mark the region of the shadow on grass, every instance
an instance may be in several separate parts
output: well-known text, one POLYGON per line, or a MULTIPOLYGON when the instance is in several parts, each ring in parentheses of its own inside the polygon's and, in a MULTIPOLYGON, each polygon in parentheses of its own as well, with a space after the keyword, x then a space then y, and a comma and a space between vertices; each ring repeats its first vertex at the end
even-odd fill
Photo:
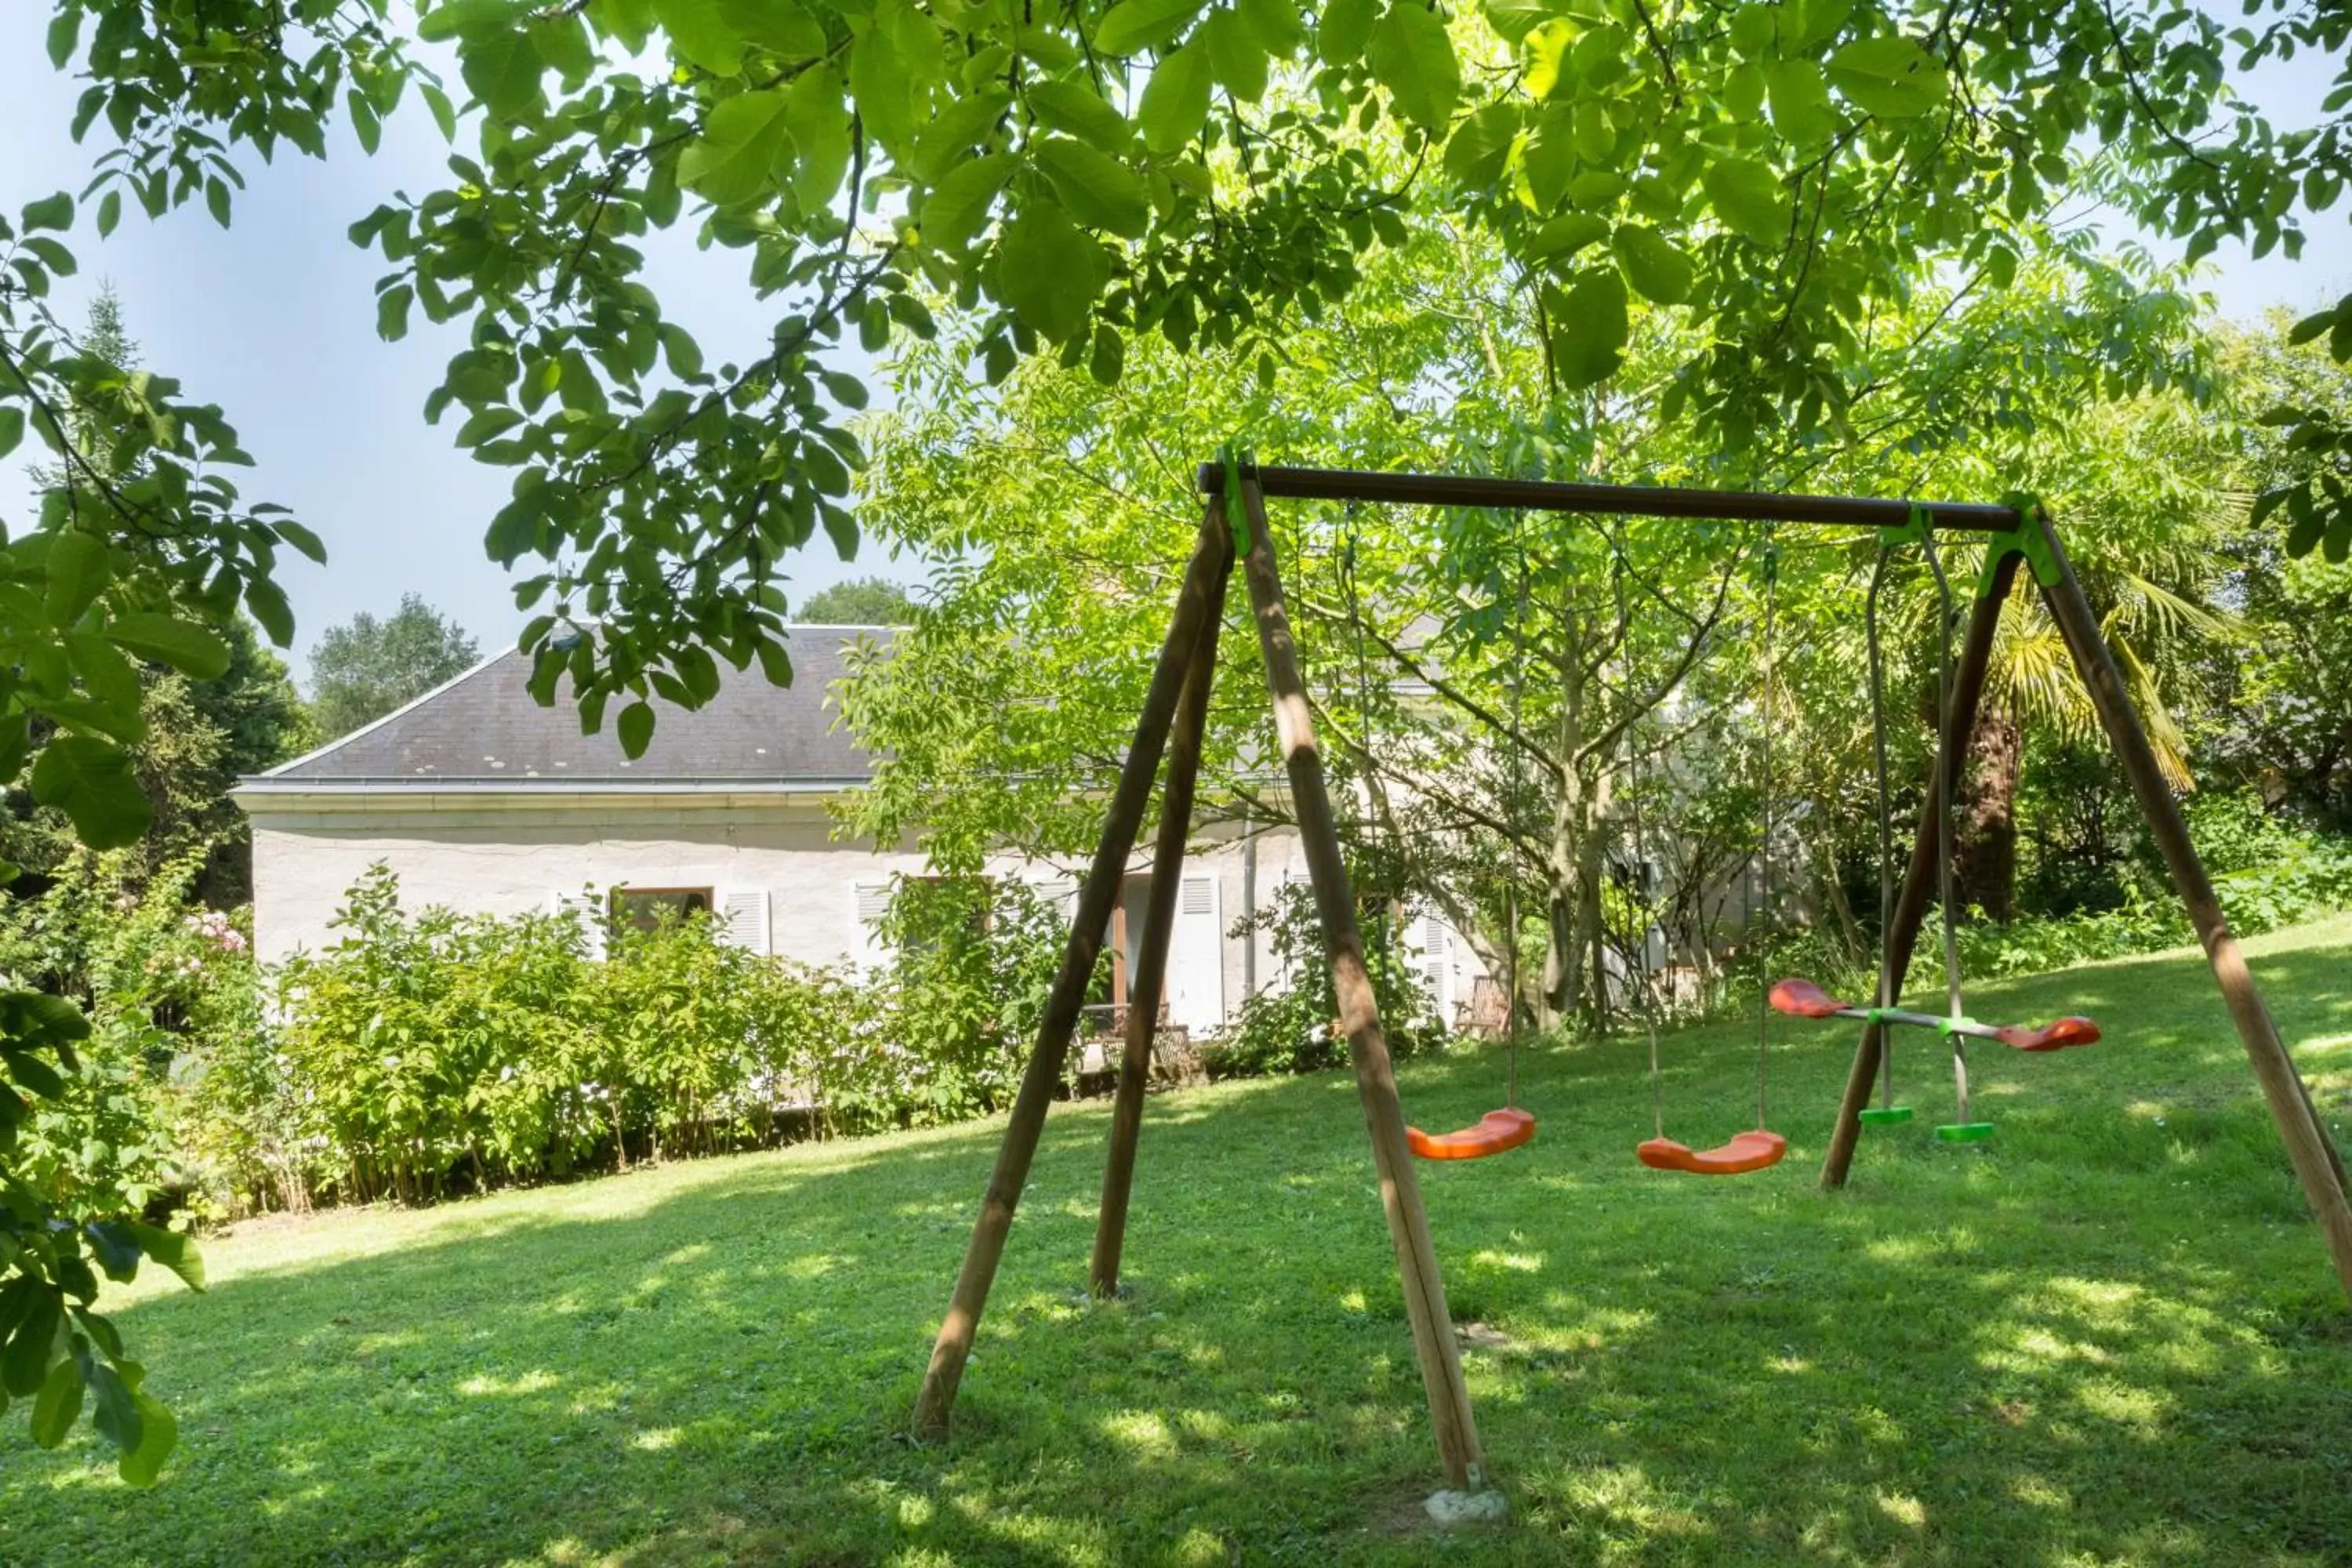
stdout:
MULTIPOLYGON (((223 1245, 215 1290, 143 1302, 124 1320, 183 1418, 184 1451, 163 1489, 142 1498, 107 1479, 86 1439, 56 1458, 0 1438, 0 1559, 12 1563, 1426 1561, 1415 1505, 1433 1478, 1424 1410, 1350 1082, 1333 1076, 1222 1088, 1151 1102, 1130 1239, 1132 1299, 1097 1307, 1081 1299, 1105 1113, 1061 1107, 1050 1124, 947 1447, 913 1447, 898 1436, 993 1152, 996 1127, 753 1156, 413 1215, 396 1249, 301 1256, 265 1236, 223 1245)), ((1477 1562, 2342 1563, 2352 1553, 2352 1329, 2202 963, 2165 958, 1984 988, 1979 1015, 2094 1011, 2108 1027, 2101 1047, 2049 1058, 1979 1055, 1975 1082, 2001 1131, 1980 1150, 1933 1143, 1950 1090, 1933 1049, 1906 1040, 1900 1063, 1921 1123, 1867 1142, 1848 1192, 1823 1198, 1811 1185, 1853 1037, 1800 1025, 1776 1034, 1772 1092, 1790 1159, 1738 1182, 1680 1179, 1639 1170, 1630 1146, 1650 1131, 1640 1040, 1528 1053, 1521 1076, 1543 1131, 1521 1154, 1423 1173, 1457 1321, 1492 1325, 1465 1358, 1487 1447, 1520 1521, 1449 1549, 1477 1562)), ((1753 1036, 1731 1025, 1666 1040, 1668 1131, 1713 1140, 1749 1121, 1753 1036)), ((2352 956, 2342 948, 2263 952, 2256 965, 2290 1037, 2323 1040, 2352 1029, 2352 956)), ((1408 1066, 1408 1110, 1437 1125, 1473 1120, 1500 1090, 1491 1050, 1408 1066)))

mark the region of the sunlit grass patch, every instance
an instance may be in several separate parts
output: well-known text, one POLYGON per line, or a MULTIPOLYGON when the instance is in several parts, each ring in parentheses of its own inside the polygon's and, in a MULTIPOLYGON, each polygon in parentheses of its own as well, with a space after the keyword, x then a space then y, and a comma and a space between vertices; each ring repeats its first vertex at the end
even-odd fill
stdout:
MULTIPOLYGON (((1340 1075, 1215 1086, 1150 1101, 1119 1301, 1085 1295, 1106 1108, 1057 1106, 968 1372, 952 1442, 921 1448, 901 1436, 1002 1122, 677 1165, 420 1212, 374 1210, 255 1227, 208 1244, 214 1289, 201 1298, 143 1280, 120 1316, 183 1421, 183 1453, 156 1493, 126 1493, 85 1434, 52 1456, 28 1447, 16 1410, 0 1444, 0 1561, 10 1566, 260 1562, 475 1564, 1392 1563, 1434 1559, 1418 1500, 1437 1479, 1422 1387, 1350 1079, 1340 1075)), ((1523 1051, 1521 1088, 1544 1136, 1511 1156, 1421 1173, 1457 1321, 1486 1325, 1465 1352, 1490 1467, 1518 1505, 1514 1525, 1444 1543, 1449 1563, 2337 1564, 2352 1534, 2342 1434, 2352 1429, 2352 1327, 2200 956, 2194 952, 1981 988, 1972 1011, 2038 1017, 2095 1006, 2108 1038, 2092 1050, 1985 1064, 1997 1137, 1964 1150, 1933 1141, 1951 1092, 1929 1052, 1901 1058, 1917 1123, 1866 1134, 1850 1189, 1824 1197, 1812 1181, 1853 1040, 1847 1028, 1789 1028, 1773 1058, 1773 1120, 1793 1142, 1782 1166, 1727 1182, 1649 1173, 1632 1155, 1650 1124, 1643 1044, 1632 1038, 1523 1051)), ((2282 1026, 2325 1084, 2352 1069, 2352 920, 2249 943, 2282 1026)), ((1712 1137, 1752 1116, 1752 1024, 1676 1035, 1667 1093, 1677 1135, 1712 1137)), ((1468 1121, 1494 1102, 1500 1053, 1474 1047, 1401 1068, 1408 1112, 1430 1125, 1468 1121)))

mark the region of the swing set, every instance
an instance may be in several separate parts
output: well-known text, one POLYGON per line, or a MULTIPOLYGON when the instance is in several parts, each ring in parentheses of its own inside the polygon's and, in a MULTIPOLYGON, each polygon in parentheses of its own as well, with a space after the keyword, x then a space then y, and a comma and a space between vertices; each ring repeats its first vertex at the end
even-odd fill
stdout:
MULTIPOLYGON (((1853 1017, 1864 1025, 1819 1180, 1825 1189, 1845 1184, 1874 1084, 1884 1097, 1872 1125, 1906 1120, 1883 1073, 1889 1026, 1937 1027, 1951 1043, 1962 1099, 1957 1142, 1982 1136, 1967 1111, 1965 1041, 1989 1038, 2029 1052, 2089 1043, 2096 1026, 2065 1018, 2037 1030, 1978 1025, 1962 1012, 1949 921, 1948 805, 1974 726, 1998 622, 2021 564, 2028 567, 2084 682, 2192 921, 2347 1296, 2352 1296, 2352 1208, 2343 1168, 2249 972, 2054 527, 2040 506, 1892 500, 1254 466, 1228 456, 1200 468, 1203 516, 1009 1121, 913 1412, 916 1436, 944 1437, 952 1407, 1163 755, 1168 764, 1136 976, 1141 994, 1154 994, 1164 973, 1237 531, 1278 744, 1315 897, 1441 1462, 1452 1489, 1484 1489, 1486 1468, 1413 1162, 1482 1157, 1531 1140, 1535 1118, 1512 1106, 1456 1132, 1416 1135, 1406 1127, 1376 1004, 1265 511, 1268 498, 1879 530, 1882 553, 1871 613, 1874 700, 1879 689, 1874 602, 1886 551, 1913 531, 1930 552, 1935 531, 1983 537, 1987 555, 1957 664, 1944 657, 1933 810, 1924 811, 1898 895, 1882 900, 1882 953, 1875 1006, 1853 1007, 1794 977, 1769 988, 1769 1008, 1803 1018, 1853 1017), (1895 1007, 1932 892, 1943 885, 1948 1014, 1940 1017, 1895 1007)), ((1089 1282, 1098 1296, 1116 1293, 1152 1038, 1151 1009, 1129 1009, 1089 1282)), ((1717 1149, 1695 1152, 1660 1137, 1643 1146, 1643 1163, 1703 1174, 1759 1169, 1783 1157, 1786 1140, 1765 1129, 1760 1049, 1758 1127, 1717 1149)), ((1759 872, 1769 879, 1769 791, 1759 872)))

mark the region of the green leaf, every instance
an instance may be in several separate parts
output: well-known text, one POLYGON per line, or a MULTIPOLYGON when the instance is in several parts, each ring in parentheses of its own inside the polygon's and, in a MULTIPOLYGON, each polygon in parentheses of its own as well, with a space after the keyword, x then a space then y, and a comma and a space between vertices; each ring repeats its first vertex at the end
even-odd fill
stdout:
POLYGON ((626 756, 633 760, 643 756, 655 731, 656 715, 651 706, 644 700, 637 700, 625 706, 617 716, 616 725, 617 732, 626 756))
POLYGON ((1097 383, 1106 386, 1115 386, 1123 375, 1125 344, 1117 331, 1108 322, 1097 325, 1089 359, 1089 373, 1097 383))
POLYGON ((967 247, 985 226, 990 205, 1021 163, 1013 153, 994 153, 969 160, 950 171, 927 195, 916 215, 924 242, 935 249, 954 253, 967 247))
POLYGON ((78 8, 62 9, 50 20, 46 36, 47 50, 53 68, 63 71, 77 51, 81 14, 78 8))
POLYGON ((140 710, 142 690, 138 669, 121 649, 101 637, 70 632, 62 638, 73 666, 92 701, 133 716, 140 710))
POLYGON ((1777 248, 1787 240, 1788 213, 1779 176, 1762 161, 1733 154, 1712 159, 1701 172, 1701 183, 1717 214, 1728 228, 1761 246, 1777 248))
POLYGON ((1734 49, 1748 59, 1759 59, 1769 55, 1772 49, 1775 31, 1775 12, 1773 6, 1751 0, 1737 8, 1731 16, 1727 31, 1728 38, 1734 49))
POLYGON ((1213 71, 1206 50, 1197 43, 1188 44, 1158 60, 1141 95, 1138 117, 1146 145, 1154 153, 1167 155, 1181 150, 1201 130, 1209 110, 1213 71))
POLYGON ((1390 91, 1400 110, 1412 121, 1433 132, 1445 126, 1460 96, 1460 68, 1444 20, 1415 0, 1398 0, 1372 28, 1369 45, 1370 68, 1376 79, 1390 91))
POLYGON ((121 1221, 99 1220, 89 1223, 83 1227, 91 1243, 92 1250, 108 1277, 119 1283, 126 1283, 134 1279, 143 1255, 137 1239, 121 1221))
POLYGON ((1057 343, 1076 337, 1086 324, 1093 304, 1107 281, 1108 268, 1098 243, 1073 222, 1068 213, 1050 201, 1030 201, 1004 228, 998 244, 995 291, 1026 325, 1057 343))
POLYGON ((492 117, 502 121, 527 118, 544 107, 544 99, 541 84, 542 63, 528 26, 520 24, 469 38, 461 44, 460 76, 492 117))
POLYGON ((32 202, 22 210, 21 226, 26 231, 47 228, 60 230, 69 229, 73 222, 74 207, 73 198, 68 193, 58 192, 47 197, 32 202))
POLYGON ((1052 137, 1032 146, 1032 158, 1047 176, 1065 206, 1083 224, 1129 238, 1141 237, 1150 225, 1149 195, 1141 179, 1123 163, 1082 142, 1067 137, 1052 137))
POLYGON ((1548 0, 1485 0, 1483 10, 1490 25, 1505 41, 1515 46, 1520 44, 1532 30, 1555 16, 1555 6, 1548 0))
POLYGON ((46 1383, 54 1354, 58 1328, 63 1317, 62 1296, 55 1286, 37 1279, 31 1283, 31 1299, 18 1320, 4 1351, 0 1351, 0 1386, 12 1395, 22 1397, 36 1394, 46 1383))
POLYGON ((1559 215, 1538 227, 1528 242, 1528 259, 1565 259, 1612 233, 1611 222, 1596 215, 1571 211, 1559 215))
POLYGON ((152 823, 152 809, 129 754, 110 742, 89 735, 63 734, 53 737, 37 755, 29 779, 35 800, 65 811, 83 842, 93 849, 117 848, 139 841, 152 823))
POLYGON ((1622 363, 1622 351, 1631 334, 1625 281, 1615 269, 1603 267, 1587 271, 1564 298, 1555 301, 1554 315, 1559 330, 1554 351, 1561 384, 1572 389, 1595 384, 1613 374, 1622 363))
POLYGON ((143 1415, 138 1408, 129 1379, 144 1373, 134 1363, 113 1367, 102 1362, 89 1362, 85 1375, 90 1390, 97 1397, 97 1407, 93 1414, 93 1424, 98 1433, 125 1453, 136 1447, 143 1435, 143 1415))
POLYGON ((43 610, 51 626, 63 630, 77 620, 112 578, 110 553, 104 541, 78 528, 69 528, 50 536, 46 563, 47 585, 43 610))
POLYGON ((679 55, 693 65, 719 76, 732 76, 740 70, 745 45, 744 36, 719 0, 653 0, 654 13, 679 55))
POLYGON ((51 1367, 36 1397, 30 1419, 30 1434, 39 1447, 57 1448, 70 1432, 81 1411, 84 1386, 80 1365, 70 1356, 58 1359, 51 1367))
POLYGON ((291 647, 296 623, 283 591, 269 578, 257 576, 245 585, 245 597, 247 609, 278 647, 291 647))
POLYGON ((414 288, 406 283, 399 283, 378 295, 376 306, 376 327, 380 339, 386 342, 395 342, 405 336, 409 310, 414 300, 414 288))
POLYGON ((14 405, 0 405, 0 458, 4 458, 20 444, 25 428, 25 413, 14 405))
POLYGON ((109 189, 100 199, 96 220, 97 229, 101 238, 109 237, 119 225, 122 207, 121 193, 117 189, 109 189))
POLYGON ((1767 89, 1767 79, 1764 68, 1751 60, 1735 67, 1725 79, 1721 89, 1721 100, 1726 110, 1736 122, 1754 121, 1763 107, 1767 89))
POLYGON ((1127 56, 1171 42, 1203 7, 1204 0, 1118 0, 1097 22, 1093 41, 1097 51, 1115 56, 1127 56))
POLYGON ((1771 119, 1775 129, 1793 146, 1807 146, 1829 138, 1841 124, 1819 65, 1811 59, 1773 60, 1764 68, 1771 119))
POLYGON ((1307 33, 1296 0, 1238 0, 1237 11, 1243 24, 1268 55, 1286 61, 1306 40, 1307 33))
MULTIPOLYGON (((804 8, 787 0, 719 0, 720 23, 741 40, 785 60, 815 59, 827 52, 827 38, 823 24, 804 8)), ((715 40, 715 34, 705 28, 706 40, 715 40)))
POLYGON ((60 1073, 39 1058, 23 1051, 11 1051, 0 1058, 5 1061, 9 1074, 18 1086, 41 1098, 51 1100, 62 1099, 66 1091, 66 1080, 60 1073))
POLYGON ((1521 121, 1518 107, 1507 101, 1491 102, 1465 119, 1449 141, 1444 154, 1445 170, 1458 184, 1475 192, 1490 188, 1502 178, 1521 121))
POLYGON ((1949 82, 1941 62, 1912 38, 1896 34, 1853 41, 1837 50, 1827 61, 1827 77, 1843 96, 1866 112, 1884 119, 1913 118, 1940 110, 1949 96, 1949 82))
POLYGON ((1379 15, 1379 0, 1331 0, 1322 14, 1318 28, 1317 51, 1328 64, 1338 66, 1349 65, 1363 56, 1379 15))
POLYGON ((1198 41, 1207 51, 1215 78, 1237 101, 1255 102, 1264 96, 1268 80, 1268 54, 1234 11, 1221 9, 1211 14, 1200 29, 1198 41))
POLYGON ((137 1445, 121 1454, 118 1461, 118 1474, 126 1483, 135 1488, 152 1487, 159 1478, 163 1466, 176 1444, 176 1421, 168 1409, 143 1391, 132 1394, 141 1430, 137 1445))
POLYGON ((296 521, 286 519, 269 523, 272 532, 314 563, 324 564, 328 558, 323 543, 312 530, 296 521))
POLYGON ((1126 149, 1132 139, 1132 129, 1124 116, 1089 87, 1075 81, 1040 81, 1027 88, 1027 101, 1039 119, 1049 127, 1070 133, 1105 152, 1116 153, 1126 149))
POLYGON ((832 70, 819 67, 802 71, 788 90, 787 124, 795 156, 792 177, 793 195, 803 214, 810 214, 827 209, 840 188, 851 157, 850 127, 845 110, 841 79, 832 70))
POLYGON ((740 93, 719 101, 705 119, 703 135, 679 156, 679 181, 720 207, 737 205, 766 194, 787 165, 791 151, 791 98, 785 90, 774 89, 740 93))
POLYGON ((207 209, 218 226, 226 229, 232 226, 232 194, 226 183, 217 177, 211 177, 205 183, 205 192, 207 209))
POLYGON ((419 17, 416 35, 425 42, 443 42, 460 37, 476 37, 528 25, 529 0, 443 0, 419 17))
MULTIPOLYGON (((2301 345, 2329 332, 2346 306, 2341 302, 2335 306, 2308 315, 2294 323, 2287 337, 2291 345, 2301 345)), ((0 444, 0 453, 5 453, 7 445, 0 444)))
POLYGON ((910 142, 917 130, 914 97, 907 63, 898 52, 894 30, 877 25, 867 28, 851 45, 848 78, 850 93, 865 128, 887 148, 901 148, 910 142))
POLYGON ((226 642, 206 626, 152 612, 130 612, 116 616, 103 628, 106 638, 142 658, 167 665, 196 679, 214 679, 225 674, 230 665, 231 651, 226 642))
POLYGON ((1633 290, 1654 302, 1664 305, 1681 304, 1689 299, 1695 276, 1691 261, 1670 240, 1646 226, 1629 224, 1617 227, 1612 242, 1619 263, 1633 290))

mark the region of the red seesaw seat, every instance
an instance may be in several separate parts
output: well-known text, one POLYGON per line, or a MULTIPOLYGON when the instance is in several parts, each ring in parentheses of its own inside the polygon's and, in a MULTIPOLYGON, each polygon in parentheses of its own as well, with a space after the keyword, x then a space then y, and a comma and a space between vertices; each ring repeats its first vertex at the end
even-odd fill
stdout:
POLYGON ((1707 1175, 1729 1175, 1755 1171, 1777 1163, 1786 1153, 1787 1142, 1784 1136, 1760 1128, 1739 1133, 1721 1147, 1696 1152, 1677 1142, 1662 1137, 1643 1142, 1636 1148, 1641 1163, 1652 1168, 1707 1175))
POLYGON ((2099 1026, 2088 1017, 2070 1015, 2036 1030, 2017 1025, 1993 1030, 1991 1037, 2004 1044, 2023 1051, 2042 1052, 2096 1043, 2101 1037, 2099 1026))
POLYGON ((1515 1109, 1491 1110, 1474 1126, 1433 1136, 1408 1124, 1406 1131, 1409 1145, 1413 1155, 1427 1160, 1465 1160, 1480 1158, 1515 1149, 1533 1140, 1537 1124, 1531 1112, 1515 1109))
POLYGON ((1816 1019, 1836 1016, 1848 1010, 1847 1005, 1831 996, 1808 979, 1792 977, 1779 981, 1771 987, 1769 996, 1770 1007, 1785 1016, 1816 1019))

